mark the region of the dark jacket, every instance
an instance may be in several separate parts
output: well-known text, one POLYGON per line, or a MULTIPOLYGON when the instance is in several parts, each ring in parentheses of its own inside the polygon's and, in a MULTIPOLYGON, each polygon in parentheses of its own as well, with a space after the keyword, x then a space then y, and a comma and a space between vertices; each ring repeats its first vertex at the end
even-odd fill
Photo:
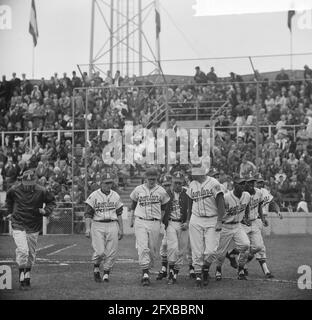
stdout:
POLYGON ((26 192, 23 187, 21 183, 19 183, 11 187, 8 191, 6 197, 6 205, 8 210, 7 214, 12 214, 12 228, 16 230, 24 230, 28 233, 39 232, 42 227, 42 215, 38 210, 43 207, 44 202, 46 207, 44 208, 46 212, 45 216, 49 216, 52 212, 56 204, 54 195, 41 186, 36 184, 34 190, 26 192))
MULTIPOLYGON (((188 197, 186 193, 186 190, 183 188, 181 192, 179 197, 179 201, 181 216, 181 222, 184 223, 186 222, 187 218, 188 201, 188 197)), ((168 193, 170 197, 170 201, 168 202, 167 207, 165 211, 165 213, 163 217, 163 222, 166 228, 167 228, 169 222, 170 214, 173 210, 174 192, 171 191, 168 193)))

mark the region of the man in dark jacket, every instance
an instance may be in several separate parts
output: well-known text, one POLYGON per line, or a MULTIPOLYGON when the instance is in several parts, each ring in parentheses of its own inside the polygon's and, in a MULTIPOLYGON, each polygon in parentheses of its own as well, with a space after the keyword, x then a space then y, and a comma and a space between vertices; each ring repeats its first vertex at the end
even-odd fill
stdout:
POLYGON ((16 260, 19 270, 19 274, 20 290, 30 289, 30 274, 31 268, 34 264, 35 260, 37 242, 39 233, 42 228, 42 224, 43 216, 49 216, 52 212, 55 205, 55 200, 54 195, 50 193, 44 188, 36 183, 34 171, 30 170, 24 172, 21 183, 13 185, 7 192, 6 199, 7 213, 12 222, 13 236, 15 243, 17 247, 16 252, 16 260))
POLYGON ((183 263, 183 257, 186 252, 188 240, 187 223, 186 224, 187 216, 187 211, 188 197, 185 190, 182 186, 184 181, 184 177, 180 172, 176 172, 173 176, 172 183, 173 181, 172 189, 168 193, 170 197, 169 210, 166 210, 163 220, 166 230, 167 248, 167 252, 169 267, 169 279, 168 284, 172 284, 176 283, 179 270, 183 263))

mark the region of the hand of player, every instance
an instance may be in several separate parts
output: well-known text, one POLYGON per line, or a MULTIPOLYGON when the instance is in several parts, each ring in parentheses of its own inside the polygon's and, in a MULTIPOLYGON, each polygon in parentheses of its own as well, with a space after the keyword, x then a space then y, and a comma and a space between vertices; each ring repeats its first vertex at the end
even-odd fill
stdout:
POLYGON ((188 222, 184 222, 186 223, 182 223, 181 228, 183 231, 187 230, 188 228, 188 222))
POLYGON ((43 208, 39 208, 39 213, 43 215, 47 214, 46 213, 45 209, 43 208))
POLYGON ((222 222, 221 221, 217 221, 217 223, 215 227, 215 231, 217 231, 218 232, 222 230, 222 222))
POLYGON ((90 230, 86 230, 85 232, 85 236, 88 238, 90 238, 90 230))
POLYGON ((118 233, 118 240, 121 240, 123 237, 123 230, 120 230, 119 228, 118 233))
POLYGON ((3 221, 10 221, 12 217, 12 214, 10 214, 5 217, 3 217, 3 221))
POLYGON ((264 218, 263 217, 262 222, 265 228, 266 227, 269 225, 268 221, 264 218))

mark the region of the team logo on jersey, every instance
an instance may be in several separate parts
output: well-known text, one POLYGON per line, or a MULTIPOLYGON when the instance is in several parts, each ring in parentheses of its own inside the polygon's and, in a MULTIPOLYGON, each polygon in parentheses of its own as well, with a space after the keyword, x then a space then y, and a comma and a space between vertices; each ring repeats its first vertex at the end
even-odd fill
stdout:
POLYGON ((207 197, 212 197, 213 195, 213 194, 210 190, 206 189, 202 189, 201 191, 195 191, 195 193, 192 189, 191 194, 192 200, 196 202, 202 199, 209 198, 207 197))
POLYGON ((234 206, 233 207, 229 207, 229 204, 227 204, 225 205, 226 213, 229 216, 234 216, 240 214, 240 213, 245 211, 247 206, 247 204, 243 204, 234 206))
POLYGON ((148 206, 153 204, 157 204, 161 202, 161 200, 159 196, 157 195, 152 195, 148 196, 139 196, 138 199, 139 205, 142 207, 148 206))
POLYGON ((107 202, 98 202, 97 198, 96 200, 95 198, 94 210, 98 212, 103 212, 116 209, 116 202, 109 201, 107 202))

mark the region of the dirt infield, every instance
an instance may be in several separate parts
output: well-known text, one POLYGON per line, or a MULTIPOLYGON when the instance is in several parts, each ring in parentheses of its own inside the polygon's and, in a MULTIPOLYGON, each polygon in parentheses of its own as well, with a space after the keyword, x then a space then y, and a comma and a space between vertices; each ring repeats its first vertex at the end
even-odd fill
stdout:
POLYGON ((299 276, 297 272, 299 265, 308 265, 312 267, 312 236, 271 236, 265 238, 268 255, 268 264, 275 276, 273 280, 264 280, 259 264, 255 261, 250 264, 248 281, 239 281, 236 277, 236 271, 230 267, 227 260, 223 269, 224 280, 216 282, 214 278, 215 265, 212 265, 210 273, 211 278, 209 286, 201 289, 195 288, 193 280, 188 278, 187 265, 182 268, 177 284, 173 286, 168 286, 165 280, 159 281, 155 280, 160 263, 159 259, 152 272, 152 283, 150 287, 142 287, 140 283, 141 272, 138 267, 134 237, 129 235, 124 237, 120 242, 120 248, 117 262, 112 272, 109 283, 95 283, 93 279, 92 266, 90 259, 92 252, 90 240, 81 235, 71 236, 40 236, 38 246, 37 263, 33 270, 31 291, 24 292, 18 291, 18 272, 14 260, 15 256, 13 239, 9 236, 0 236, 0 264, 12 265, 13 274, 13 290, 0 290, 0 298, 13 300, 18 299, 83 299, 132 300, 136 299, 149 300, 168 300, 172 299, 185 300, 250 299, 254 300, 291 299, 312 299, 312 290, 298 290, 297 281, 299 276))

